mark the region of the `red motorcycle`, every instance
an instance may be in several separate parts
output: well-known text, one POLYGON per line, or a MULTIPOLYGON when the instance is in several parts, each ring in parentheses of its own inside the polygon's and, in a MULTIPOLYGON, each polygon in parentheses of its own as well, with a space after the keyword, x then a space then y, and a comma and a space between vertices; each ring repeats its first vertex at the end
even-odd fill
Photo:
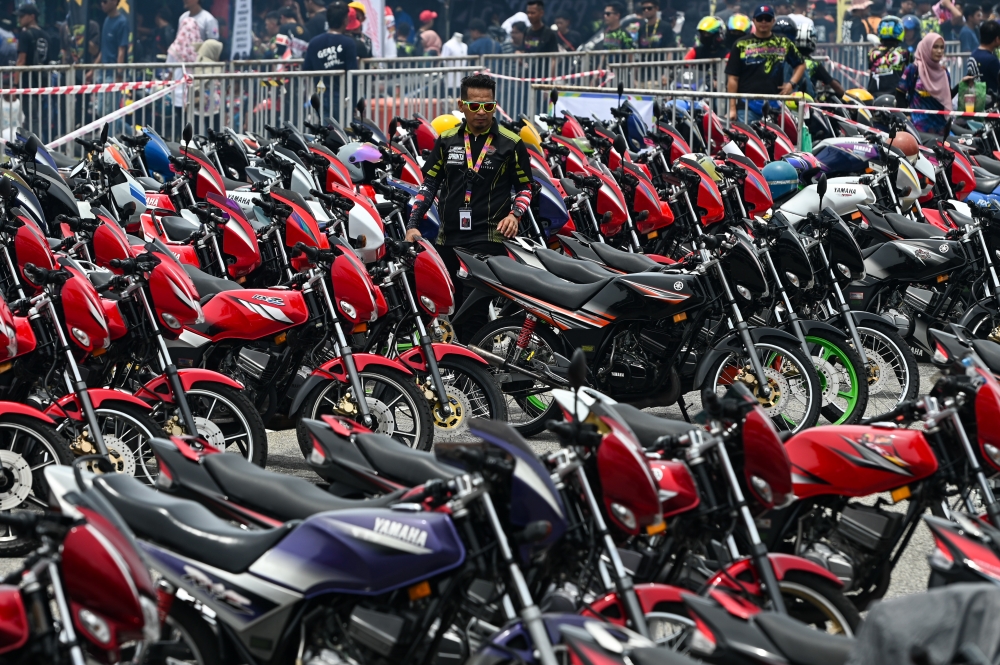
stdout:
POLYGON ((106 457, 89 456, 77 461, 76 468, 52 466, 44 473, 59 512, 0 513, 0 523, 40 543, 21 568, 8 575, 0 585, 0 658, 6 663, 26 664, 82 665, 93 660, 102 663, 140 663, 145 655, 156 657, 155 648, 149 653, 145 650, 160 639, 158 595, 131 532, 104 499, 91 490, 78 491, 86 486, 79 466, 93 463, 104 464, 105 471, 112 471, 106 457))

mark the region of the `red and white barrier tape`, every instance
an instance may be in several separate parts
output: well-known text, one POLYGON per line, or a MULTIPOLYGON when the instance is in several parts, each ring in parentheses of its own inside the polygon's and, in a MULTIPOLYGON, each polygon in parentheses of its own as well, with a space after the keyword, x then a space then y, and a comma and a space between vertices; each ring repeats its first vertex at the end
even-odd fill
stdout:
POLYGON ((492 78, 523 82, 534 83, 545 83, 594 76, 599 76, 606 77, 606 81, 614 77, 614 73, 607 70, 596 70, 552 77, 528 78, 524 78, 493 73, 490 69, 484 68, 475 72, 478 73, 488 73, 492 78))
POLYGON ((155 81, 123 82, 44 87, 32 88, 14 88, 0 89, 0 95, 67 95, 115 92, 138 89, 147 89, 170 84, 174 81, 153 80, 155 81))
POLYGON ((135 101, 118 109, 79 128, 70 133, 56 139, 46 145, 46 149, 53 149, 69 143, 78 138, 100 129, 107 123, 121 118, 162 98, 180 83, 189 83, 192 79, 188 74, 183 78, 169 82, 166 86, 150 95, 135 101))
MULTIPOLYGON (((932 110, 890 107, 865 107, 871 112, 896 112, 914 114, 940 115, 958 117, 990 119, 1000 119, 1000 113, 996 112, 973 112, 938 110, 932 110)), ((853 108, 844 104, 830 103, 806 102, 806 106, 820 108, 824 107, 831 108, 853 108)))

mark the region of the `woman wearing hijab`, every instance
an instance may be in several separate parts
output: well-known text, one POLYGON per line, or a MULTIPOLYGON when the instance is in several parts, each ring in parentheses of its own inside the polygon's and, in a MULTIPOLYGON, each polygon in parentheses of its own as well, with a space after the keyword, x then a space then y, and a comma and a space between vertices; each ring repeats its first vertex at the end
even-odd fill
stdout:
MULTIPOLYGON (((929 110, 952 110, 952 99, 957 92, 957 85, 952 89, 949 73, 942 63, 945 52, 945 40, 940 34, 930 32, 922 38, 915 50, 914 63, 909 65, 904 69, 896 90, 897 104, 902 107, 929 110)), ((916 113, 911 116, 917 130, 924 133, 942 135, 946 126, 947 116, 916 113)), ((966 77, 966 82, 970 82, 973 77, 966 77)))
MULTIPOLYGON (((206 115, 217 114, 221 107, 221 83, 217 80, 203 80, 196 84, 194 106, 196 112, 206 115)), ((209 39, 197 45, 197 54, 196 63, 200 64, 211 63, 219 63, 223 48, 222 42, 213 39, 209 39)), ((217 67, 198 67, 198 74, 221 75, 224 70, 221 65, 217 67)))

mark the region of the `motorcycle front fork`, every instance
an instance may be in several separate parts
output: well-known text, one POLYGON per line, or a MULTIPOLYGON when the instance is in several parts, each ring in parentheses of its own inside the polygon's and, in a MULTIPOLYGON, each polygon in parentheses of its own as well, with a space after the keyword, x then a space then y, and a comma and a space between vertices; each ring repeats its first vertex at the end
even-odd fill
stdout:
POLYGON ((431 338, 426 328, 415 300, 405 271, 399 271, 397 276, 401 289, 404 293, 417 326, 417 333, 419 337, 419 343, 425 357, 428 373, 440 406, 441 415, 445 417, 451 416, 453 411, 447 391, 440 373, 436 357, 433 350, 431 338))
POLYGON ((320 285, 327 311, 333 320, 333 325, 336 336, 335 353, 341 357, 347 370, 351 387, 361 418, 362 425, 371 429, 374 423, 351 348, 348 344, 335 307, 324 277, 320 275, 317 281, 320 285))

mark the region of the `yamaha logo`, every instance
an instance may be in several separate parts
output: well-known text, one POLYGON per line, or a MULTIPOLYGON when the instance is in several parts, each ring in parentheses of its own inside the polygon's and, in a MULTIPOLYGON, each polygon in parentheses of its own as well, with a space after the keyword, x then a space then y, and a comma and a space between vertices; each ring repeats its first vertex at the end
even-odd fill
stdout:
POLYGON ((674 289, 679 290, 683 289, 684 285, 685 284, 681 281, 676 281, 673 286, 674 289))
POLYGON ((425 547, 428 535, 426 531, 418 528, 414 527, 395 521, 382 518, 376 518, 373 531, 378 534, 387 536, 421 547, 425 547))
POLYGON ((948 253, 949 249, 949 245, 945 243, 946 244, 941 244, 939 247, 939 252, 943 254, 948 253))

